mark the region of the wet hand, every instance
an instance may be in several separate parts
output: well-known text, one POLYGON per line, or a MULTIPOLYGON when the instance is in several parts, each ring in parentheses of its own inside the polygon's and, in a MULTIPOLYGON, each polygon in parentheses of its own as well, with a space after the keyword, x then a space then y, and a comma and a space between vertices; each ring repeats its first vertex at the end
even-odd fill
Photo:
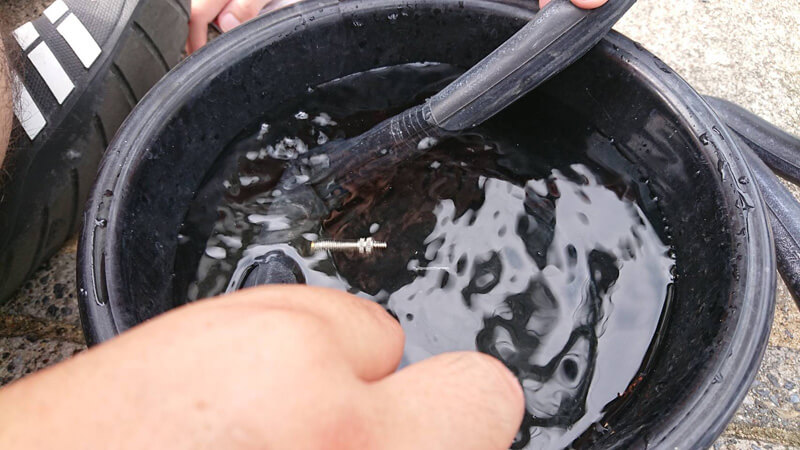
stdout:
POLYGON ((222 298, 203 301, 173 310, 75 358, 13 384, 0 391, 0 448, 214 448, 245 449, 258 448, 343 449, 348 448, 507 449, 518 431, 524 408, 523 392, 514 376, 497 360, 476 352, 442 354, 395 372, 403 353, 404 335, 398 323, 377 304, 338 291, 292 286, 248 289, 222 298))

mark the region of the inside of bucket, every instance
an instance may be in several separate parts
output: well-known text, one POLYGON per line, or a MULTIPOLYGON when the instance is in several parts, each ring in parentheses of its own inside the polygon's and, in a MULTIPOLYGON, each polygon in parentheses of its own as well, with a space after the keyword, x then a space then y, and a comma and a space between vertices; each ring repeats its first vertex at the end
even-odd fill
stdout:
MULTIPOLYGON (((120 258, 123 262, 121 288, 128 302, 115 306, 124 329, 184 302, 192 268, 176 267, 179 234, 193 199, 232 140, 268 117, 281 118, 295 111, 308 91, 333 79, 375 68, 428 61, 464 69, 519 28, 521 21, 479 10, 461 9, 445 10, 421 5, 404 16, 401 11, 388 27, 385 13, 326 20, 302 34, 282 39, 281 50, 268 45, 237 63, 210 83, 165 126, 162 135, 151 144, 147 159, 140 161, 122 209, 125 232, 120 238, 120 258), (340 48, 354 48, 348 58, 333 57, 340 48)), ((652 209, 643 208, 649 221, 659 224, 658 233, 673 246, 677 263, 668 317, 663 317, 658 344, 641 369, 642 377, 633 379, 631 393, 605 407, 606 418, 577 439, 576 445, 589 448, 610 441, 635 443, 641 425, 655 426, 679 399, 688 397, 702 374, 726 315, 734 270, 720 261, 733 261, 724 202, 713 167, 703 162, 695 149, 695 138, 643 80, 633 77, 613 45, 606 42, 516 106, 519 114, 530 114, 533 120, 555 114, 563 126, 553 129, 554 139, 567 139, 571 123, 590 124, 606 138, 616 154, 623 156, 612 163, 630 168, 646 182, 652 209)), ((584 129, 575 129, 574 138, 580 140, 584 129)))

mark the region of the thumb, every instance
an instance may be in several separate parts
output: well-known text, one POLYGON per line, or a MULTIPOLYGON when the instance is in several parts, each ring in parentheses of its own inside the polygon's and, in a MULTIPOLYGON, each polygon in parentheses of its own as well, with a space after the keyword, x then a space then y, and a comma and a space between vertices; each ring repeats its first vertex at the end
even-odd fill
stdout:
POLYGON ((245 22, 257 16, 261 9, 271 1, 269 0, 231 0, 220 13, 217 18, 217 24, 223 32, 227 32, 245 22))
POLYGON ((513 375, 501 362, 490 356, 475 352, 462 352, 439 355, 410 366, 372 385, 377 392, 372 397, 378 404, 379 411, 377 431, 389 448, 463 449, 500 450, 508 449, 518 431, 524 412, 524 398, 521 386, 513 375))

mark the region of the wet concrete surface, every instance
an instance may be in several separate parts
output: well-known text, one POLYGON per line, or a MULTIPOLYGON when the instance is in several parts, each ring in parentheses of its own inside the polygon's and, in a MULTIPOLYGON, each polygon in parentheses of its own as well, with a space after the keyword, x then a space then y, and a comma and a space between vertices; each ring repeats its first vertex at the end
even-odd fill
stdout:
MULTIPOLYGON (((684 0, 678 2, 640 0, 616 28, 655 53, 700 92, 732 100, 796 135, 800 135, 800 38, 800 3, 775 0, 684 0)), ((76 242, 72 240, 42 267, 9 302, 0 307, 0 386, 85 350, 76 300, 75 269, 76 242)), ((743 403, 724 434, 713 446, 717 450, 800 449, 800 312, 783 284, 779 283, 775 316, 770 342, 758 375, 743 403)), ((13 16, 15 23, 19 24, 34 17, 48 4, 49 0, 5 0, 2 11, 13 16)), ((791 185, 796 197, 800 198, 800 189, 791 185)))

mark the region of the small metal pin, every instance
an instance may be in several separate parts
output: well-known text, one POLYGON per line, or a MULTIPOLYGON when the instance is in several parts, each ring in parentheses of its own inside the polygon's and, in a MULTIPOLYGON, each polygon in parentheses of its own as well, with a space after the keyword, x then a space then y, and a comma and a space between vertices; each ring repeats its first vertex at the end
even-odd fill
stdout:
POLYGON ((310 246, 312 251, 323 251, 327 250, 334 251, 357 251, 362 254, 368 254, 372 253, 373 249, 383 249, 387 248, 387 243, 376 241, 371 238, 361 238, 357 241, 321 241, 311 242, 310 246))

